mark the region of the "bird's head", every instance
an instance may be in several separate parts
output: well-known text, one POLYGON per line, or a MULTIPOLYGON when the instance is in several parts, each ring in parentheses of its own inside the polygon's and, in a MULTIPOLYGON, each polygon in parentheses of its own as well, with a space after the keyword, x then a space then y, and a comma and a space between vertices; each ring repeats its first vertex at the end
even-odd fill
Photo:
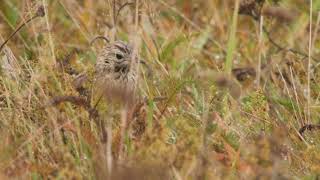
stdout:
POLYGON ((122 41, 115 41, 115 42, 107 44, 100 53, 97 60, 96 69, 98 73, 110 73, 122 75, 127 74, 131 70, 132 56, 132 47, 128 44, 122 41))

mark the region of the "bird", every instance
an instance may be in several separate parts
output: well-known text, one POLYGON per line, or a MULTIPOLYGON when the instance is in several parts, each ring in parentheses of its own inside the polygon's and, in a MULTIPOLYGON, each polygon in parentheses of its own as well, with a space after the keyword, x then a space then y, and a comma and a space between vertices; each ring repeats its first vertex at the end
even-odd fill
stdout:
POLYGON ((115 136, 112 135, 112 117, 108 118, 106 132, 106 141, 107 143, 106 150, 107 165, 110 175, 112 171, 112 163, 113 159, 112 154, 112 146, 115 146, 116 151, 114 151, 114 155, 120 160, 124 157, 124 141, 127 128, 132 118, 130 115, 131 109, 134 109, 139 98, 136 95, 136 88, 138 77, 138 66, 140 61, 131 44, 120 40, 116 40, 111 42, 106 38, 102 38, 108 41, 106 45, 101 49, 97 56, 97 61, 95 67, 95 87, 99 95, 101 91, 101 97, 105 98, 110 106, 111 110, 109 108, 110 114, 117 105, 120 105, 121 124, 119 130, 115 131, 115 136))
POLYGON ((108 42, 100 51, 97 56, 97 61, 95 67, 95 86, 99 92, 102 92, 103 96, 110 101, 122 102, 129 103, 133 100, 135 92, 137 81, 138 68, 139 58, 133 54, 133 49, 132 45, 128 43, 121 40, 117 40, 113 42, 108 42))

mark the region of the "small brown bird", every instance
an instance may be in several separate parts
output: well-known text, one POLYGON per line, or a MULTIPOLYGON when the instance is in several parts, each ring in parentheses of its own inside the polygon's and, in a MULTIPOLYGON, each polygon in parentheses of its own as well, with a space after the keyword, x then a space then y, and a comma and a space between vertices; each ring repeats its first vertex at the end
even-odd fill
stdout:
MULTIPOLYGON (((107 145, 106 154, 109 174, 111 174, 112 170, 112 149, 116 149, 114 154, 120 161, 124 156, 124 143, 126 130, 130 126, 127 124, 132 123, 131 111, 134 109, 137 99, 136 94, 136 88, 138 77, 138 66, 140 62, 139 57, 135 54, 132 46, 128 43, 118 40, 113 42, 108 42, 101 50, 98 55, 95 67, 95 84, 94 88, 96 88, 98 95, 102 94, 103 97, 110 103, 111 107, 115 104, 120 104, 121 110, 121 123, 119 131, 115 131, 115 136, 112 135, 112 119, 111 117, 107 124, 107 138, 106 142, 111 142, 107 145), (116 148, 112 148, 113 145, 116 148)), ((139 126, 145 126, 143 124, 139 126)), ((144 129, 140 130, 144 132, 144 129)))
POLYGON ((133 49, 131 45, 122 41, 118 40, 108 44, 99 52, 95 69, 95 74, 96 86, 100 92, 100 89, 107 99, 113 101, 121 101, 130 102, 134 96, 135 89, 137 80, 137 66, 139 62, 137 57, 133 55, 133 49))

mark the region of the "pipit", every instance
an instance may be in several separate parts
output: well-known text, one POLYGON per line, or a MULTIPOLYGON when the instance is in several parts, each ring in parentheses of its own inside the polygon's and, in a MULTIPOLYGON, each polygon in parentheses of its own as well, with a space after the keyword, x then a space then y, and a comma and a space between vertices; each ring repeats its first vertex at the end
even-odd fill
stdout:
POLYGON ((96 87, 99 91, 103 93, 104 97, 111 101, 118 101, 122 102, 129 103, 133 100, 137 78, 137 66, 139 62, 138 57, 134 56, 133 49, 131 45, 119 40, 108 44, 103 48, 101 50, 98 55, 97 62, 95 68, 95 77, 96 87))

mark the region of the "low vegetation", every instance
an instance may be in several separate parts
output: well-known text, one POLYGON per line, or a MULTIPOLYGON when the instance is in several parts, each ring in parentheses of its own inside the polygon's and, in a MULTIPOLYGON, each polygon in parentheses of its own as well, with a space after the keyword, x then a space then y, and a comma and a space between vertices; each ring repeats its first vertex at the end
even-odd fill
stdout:
POLYGON ((320 98, 320 1, 284 0, 139 0, 130 1, 96 0, 2 0, 0 4, 0 40, 3 44, 0 49, 0 143, 0 179, 157 179, 318 179, 320 175, 320 147, 319 132, 320 98), (122 103, 111 103, 105 98, 100 98, 97 93, 91 93, 94 88, 92 82, 97 54, 105 42, 98 40, 89 44, 96 36, 104 36, 111 40, 117 39, 129 42, 135 45, 144 64, 140 66, 140 70, 136 101, 126 106, 122 103), (83 73, 87 74, 86 78, 78 79, 83 73), (112 168, 107 162, 112 157, 112 168), (78 80, 86 85, 80 87, 78 80), (107 151, 111 145, 112 152, 107 151))

